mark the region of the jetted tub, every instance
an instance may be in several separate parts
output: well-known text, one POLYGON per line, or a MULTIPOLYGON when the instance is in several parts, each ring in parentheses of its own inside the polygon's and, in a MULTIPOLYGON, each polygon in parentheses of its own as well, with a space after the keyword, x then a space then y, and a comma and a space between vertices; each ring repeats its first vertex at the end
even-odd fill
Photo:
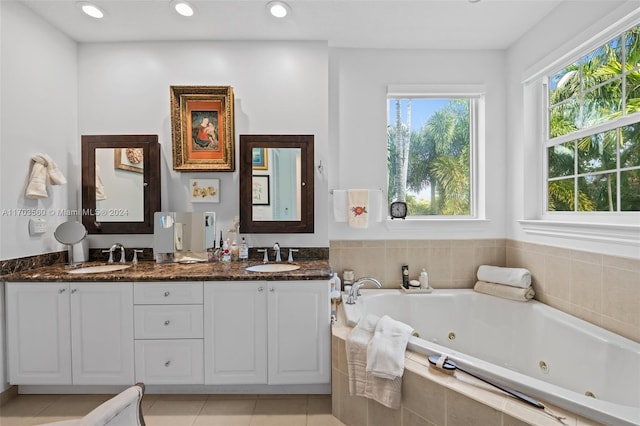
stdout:
POLYGON ((609 425, 640 425, 640 344, 610 332, 537 301, 519 302, 482 294, 469 289, 449 290, 435 290, 429 294, 407 294, 401 290, 363 290, 355 305, 342 304, 348 325, 355 326, 360 318, 367 314, 386 315, 411 325, 420 335, 409 339, 408 350, 430 355, 443 353, 459 364, 499 383, 587 418, 609 425))

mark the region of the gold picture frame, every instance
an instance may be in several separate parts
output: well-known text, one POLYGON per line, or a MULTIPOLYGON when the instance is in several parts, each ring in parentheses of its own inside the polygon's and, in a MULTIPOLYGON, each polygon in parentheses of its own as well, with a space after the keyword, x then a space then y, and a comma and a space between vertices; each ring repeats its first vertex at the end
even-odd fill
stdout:
POLYGON ((144 167, 143 148, 114 148, 114 168, 117 169, 129 171, 137 173, 144 173, 144 167))
POLYGON ((173 166, 175 171, 233 172, 235 168, 234 99, 233 88, 229 86, 170 86, 173 166))

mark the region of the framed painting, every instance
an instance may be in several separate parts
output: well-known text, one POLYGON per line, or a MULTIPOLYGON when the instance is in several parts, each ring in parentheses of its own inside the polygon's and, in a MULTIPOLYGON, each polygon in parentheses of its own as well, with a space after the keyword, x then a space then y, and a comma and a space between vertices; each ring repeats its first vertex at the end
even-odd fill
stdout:
POLYGON ((206 203, 204 202, 216 203, 220 203, 219 192, 219 179, 190 179, 190 192, 191 196, 190 201, 193 203, 206 203))
POLYGON ((173 168, 177 171, 203 171, 233 172, 235 167, 234 155, 235 151, 234 118, 234 98, 232 86, 170 86, 173 168))
POLYGON ((254 147, 252 150, 252 168, 255 170, 268 170, 268 163, 267 148, 260 148, 254 147))
POLYGON ((267 206, 270 205, 269 182, 269 175, 252 175, 252 205, 263 205, 267 206))
POLYGON ((116 169, 125 170, 138 173, 144 173, 144 167, 143 148, 114 148, 114 168, 116 169))

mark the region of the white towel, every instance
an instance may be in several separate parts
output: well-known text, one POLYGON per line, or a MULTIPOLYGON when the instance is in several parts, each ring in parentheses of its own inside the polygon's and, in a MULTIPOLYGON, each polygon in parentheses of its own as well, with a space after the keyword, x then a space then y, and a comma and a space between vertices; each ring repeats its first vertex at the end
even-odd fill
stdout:
POLYGON ((362 229, 368 227, 369 215, 369 190, 353 189, 348 191, 348 201, 347 206, 348 222, 350 227, 362 229))
POLYGON ((474 285, 474 290, 478 292, 504 298, 519 301, 527 301, 533 298, 535 294, 533 287, 523 288, 488 282, 483 281, 479 281, 474 285))
POLYGON ((96 164, 95 167, 95 181, 96 197, 96 201, 102 201, 107 199, 107 198, 103 181, 101 177, 100 167, 96 164))
POLYGON ((337 222, 347 222, 348 218, 347 209, 347 190, 333 190, 333 204, 334 220, 337 222))
POLYGON ((63 185, 67 182, 65 177, 60 170, 57 165, 48 154, 37 154, 42 156, 46 160, 47 171, 49 182, 53 185, 63 185))
POLYGON ((405 352, 409 337, 413 333, 414 329, 410 326, 404 323, 397 321, 386 315, 384 315, 378 322, 375 329, 374 334, 368 345, 367 352, 367 371, 372 373, 374 376, 391 380, 397 377, 402 377, 404 370, 405 352))
POLYGON ((477 274, 477 278, 479 281, 483 281, 513 286, 523 288, 527 288, 531 286, 531 274, 527 269, 521 268, 509 268, 485 265, 481 265, 478 269, 477 274))
POLYGON ((375 327, 380 317, 373 315, 368 315, 360 320, 347 337, 345 342, 349 380, 349 390, 351 395, 365 396, 366 382, 366 365, 367 349, 369 342, 373 336, 375 327))
POLYGON ((374 376, 371 372, 366 372, 367 362, 367 351, 369 344, 373 337, 379 318, 374 315, 368 315, 360 320, 358 324, 347 337, 346 341, 347 363, 349 378, 349 387, 350 395, 355 396, 363 396, 374 400, 387 407, 394 409, 398 409, 401 404, 402 375, 391 379, 392 380, 374 376))
POLYGON ((46 166, 38 162, 34 162, 32 168, 28 184, 26 190, 26 197, 34 199, 47 198, 48 196, 46 187, 47 175, 47 171, 46 166))

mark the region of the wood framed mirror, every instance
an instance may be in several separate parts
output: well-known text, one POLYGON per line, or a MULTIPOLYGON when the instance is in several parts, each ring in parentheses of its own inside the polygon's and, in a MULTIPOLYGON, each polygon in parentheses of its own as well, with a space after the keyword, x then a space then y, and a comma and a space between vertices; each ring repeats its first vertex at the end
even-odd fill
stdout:
POLYGON ((240 135, 240 233, 314 233, 314 135, 240 135))
POLYGON ((160 209, 160 148, 157 135, 83 135, 81 139, 82 149, 82 222, 89 234, 153 234, 153 214, 160 209))

